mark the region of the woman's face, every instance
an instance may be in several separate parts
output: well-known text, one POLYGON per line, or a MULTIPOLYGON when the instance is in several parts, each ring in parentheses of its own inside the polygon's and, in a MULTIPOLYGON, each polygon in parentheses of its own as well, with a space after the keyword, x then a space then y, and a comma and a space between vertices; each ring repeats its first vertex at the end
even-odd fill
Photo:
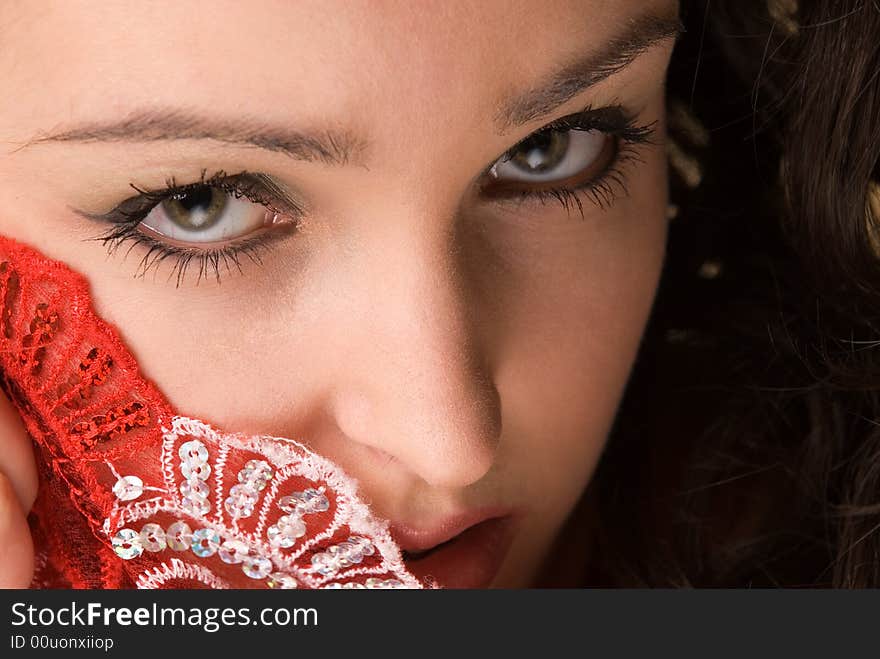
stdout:
POLYGON ((375 513, 390 520, 415 572, 430 573, 447 585, 525 586, 533 583, 554 539, 592 475, 620 401, 654 297, 665 249, 664 75, 675 35, 677 3, 660 0, 559 0, 538 3, 262 2, 45 3, 7 2, 0 5, 0 144, 0 232, 34 246, 87 275, 99 313, 117 326, 144 370, 180 412, 226 429, 298 438, 354 475, 375 513), (457 539, 420 561, 417 554, 453 536, 457 539))

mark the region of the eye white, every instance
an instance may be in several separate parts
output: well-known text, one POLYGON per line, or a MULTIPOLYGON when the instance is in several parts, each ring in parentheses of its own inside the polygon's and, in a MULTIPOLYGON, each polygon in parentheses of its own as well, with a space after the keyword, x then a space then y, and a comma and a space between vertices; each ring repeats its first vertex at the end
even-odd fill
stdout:
POLYGON ((197 225, 201 223, 210 225, 203 229, 191 229, 182 226, 168 215, 164 203, 157 204, 141 222, 143 226, 163 236, 176 241, 194 243, 202 243, 221 242, 247 235, 262 226, 269 224, 273 214, 263 205, 227 194, 225 200, 225 204, 217 221, 208 222, 207 218, 202 217, 203 211, 194 210, 192 224, 197 225))
MULTIPOLYGON (((568 142, 564 155, 552 169, 539 173, 530 172, 524 169, 508 155, 497 161, 489 171, 489 175, 497 180, 527 182, 550 182, 570 178, 589 168, 602 153, 609 134, 595 130, 569 130, 566 134, 568 142)), ((523 153, 524 144, 516 149, 530 166, 539 167, 546 159, 546 151, 536 147, 527 152, 523 153)))

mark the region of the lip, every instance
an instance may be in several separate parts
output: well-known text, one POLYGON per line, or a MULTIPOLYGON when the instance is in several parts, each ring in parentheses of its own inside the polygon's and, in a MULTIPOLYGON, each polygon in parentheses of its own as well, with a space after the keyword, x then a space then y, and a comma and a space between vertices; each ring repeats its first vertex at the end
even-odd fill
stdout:
POLYGON ((414 576, 426 582, 434 582, 446 589, 469 589, 489 587, 497 574, 508 552, 514 536, 515 517, 511 511, 483 511, 448 518, 433 526, 418 528, 392 523, 390 530, 392 536, 404 553, 404 561, 407 568, 414 576))

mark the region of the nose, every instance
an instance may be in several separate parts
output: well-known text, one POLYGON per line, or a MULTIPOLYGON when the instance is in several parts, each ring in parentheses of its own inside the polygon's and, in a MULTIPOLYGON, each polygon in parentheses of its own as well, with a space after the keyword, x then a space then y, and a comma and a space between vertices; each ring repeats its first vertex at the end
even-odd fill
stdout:
POLYGON ((451 240, 452 231, 419 230, 433 225, 426 216, 421 224, 410 215, 407 221, 383 221, 384 230, 371 229, 370 236, 348 251, 345 301, 341 306, 345 324, 344 373, 338 380, 333 401, 334 420, 348 440, 369 446, 392 456, 420 479, 434 486, 463 487, 478 480, 492 467, 501 430, 500 396, 493 381, 490 359, 484 348, 488 342, 480 339, 478 304, 470 295, 470 288, 457 261, 462 255, 451 240))

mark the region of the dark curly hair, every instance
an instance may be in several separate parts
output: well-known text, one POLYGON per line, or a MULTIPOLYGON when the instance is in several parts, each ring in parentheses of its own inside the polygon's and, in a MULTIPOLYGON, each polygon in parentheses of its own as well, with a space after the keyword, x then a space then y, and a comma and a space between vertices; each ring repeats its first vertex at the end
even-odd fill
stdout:
POLYGON ((672 197, 679 214, 671 223, 666 265, 651 318, 606 451, 584 500, 595 522, 596 539, 587 558, 587 586, 785 586, 880 587, 880 261, 868 202, 873 180, 880 180, 880 5, 876 0, 699 0, 682 4, 686 33, 676 47, 668 79, 672 197))

